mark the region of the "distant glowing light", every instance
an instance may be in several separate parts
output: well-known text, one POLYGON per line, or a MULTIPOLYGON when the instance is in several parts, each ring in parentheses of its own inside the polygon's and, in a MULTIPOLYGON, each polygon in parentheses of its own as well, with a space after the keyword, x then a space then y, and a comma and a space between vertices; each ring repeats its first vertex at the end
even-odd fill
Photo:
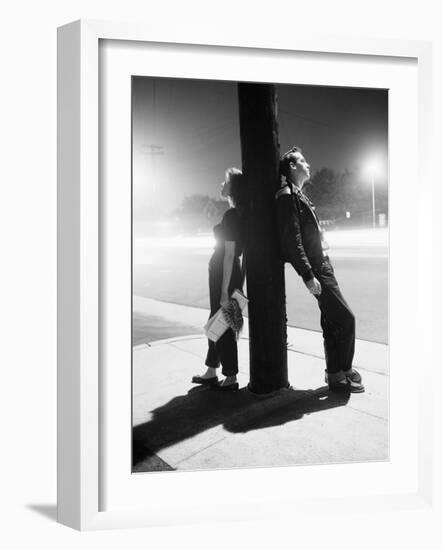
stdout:
POLYGON ((364 171, 368 174, 374 177, 381 174, 381 163, 379 159, 374 157, 374 158, 369 159, 366 163, 364 167, 364 171))

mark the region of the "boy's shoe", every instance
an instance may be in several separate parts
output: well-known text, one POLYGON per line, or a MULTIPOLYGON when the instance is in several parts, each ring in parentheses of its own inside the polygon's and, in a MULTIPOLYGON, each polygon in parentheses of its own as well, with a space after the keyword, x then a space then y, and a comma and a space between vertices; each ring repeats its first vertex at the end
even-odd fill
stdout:
POLYGON ((351 369, 349 373, 347 372, 349 371, 344 371, 344 373, 347 379, 355 383, 360 384, 362 383, 362 378, 360 374, 354 369, 351 369))
MULTIPOLYGON (((343 371, 347 379, 354 383, 361 384, 362 382, 362 378, 360 374, 354 369, 353 368, 349 370, 351 371, 343 371)), ((328 373, 325 369, 325 383, 329 384, 328 383, 329 381, 328 378, 328 373)))
POLYGON ((334 392, 362 393, 366 390, 365 389, 362 383, 354 382, 350 380, 347 376, 343 381, 331 383, 328 384, 329 388, 329 391, 334 392))

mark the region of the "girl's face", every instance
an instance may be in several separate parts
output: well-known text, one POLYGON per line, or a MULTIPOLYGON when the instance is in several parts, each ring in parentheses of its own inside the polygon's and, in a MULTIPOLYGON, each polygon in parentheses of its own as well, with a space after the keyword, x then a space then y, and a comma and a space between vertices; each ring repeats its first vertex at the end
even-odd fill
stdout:
POLYGON ((221 197, 222 197, 229 200, 230 196, 231 186, 231 184, 229 180, 225 180, 221 185, 221 192, 220 190, 221 197))

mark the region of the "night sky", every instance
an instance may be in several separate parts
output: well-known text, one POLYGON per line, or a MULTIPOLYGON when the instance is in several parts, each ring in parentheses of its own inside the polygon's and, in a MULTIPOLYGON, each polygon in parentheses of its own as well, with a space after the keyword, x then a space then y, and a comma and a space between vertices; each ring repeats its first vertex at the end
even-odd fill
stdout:
MULTIPOLYGON (((153 211, 167 215, 179 206, 184 196, 197 193, 217 197, 225 169, 231 166, 241 167, 241 160, 236 83, 231 82, 133 77, 133 182, 134 217, 136 221, 149 216, 153 211)), ((280 146, 282 154, 293 145, 301 146, 313 172, 323 167, 339 170, 350 169, 361 175, 360 185, 365 181, 364 167, 368 160, 375 157, 381 165, 377 180, 386 186, 388 149, 388 94, 386 90, 289 85, 277 85, 280 146)))

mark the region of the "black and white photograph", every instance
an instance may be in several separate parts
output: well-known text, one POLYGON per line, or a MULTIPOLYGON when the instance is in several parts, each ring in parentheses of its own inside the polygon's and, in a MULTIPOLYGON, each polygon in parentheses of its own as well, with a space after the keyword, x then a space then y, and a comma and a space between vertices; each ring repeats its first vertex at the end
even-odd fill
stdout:
POLYGON ((132 472, 187 471, 385 461, 389 459, 389 272, 388 89, 219 81, 132 76, 132 472))
POLYGON ((3 548, 94 549, 103 542, 108 550, 139 546, 186 550, 248 546, 253 550, 301 547, 332 550, 390 548, 435 550, 442 547, 442 400, 437 396, 443 375, 438 355, 442 329, 440 209, 443 201, 439 159, 443 134, 443 47, 440 3, 353 2, 349 0, 307 2, 178 2, 24 2, 4 6, 2 125, 4 131, 2 313, 3 419, 3 548))

